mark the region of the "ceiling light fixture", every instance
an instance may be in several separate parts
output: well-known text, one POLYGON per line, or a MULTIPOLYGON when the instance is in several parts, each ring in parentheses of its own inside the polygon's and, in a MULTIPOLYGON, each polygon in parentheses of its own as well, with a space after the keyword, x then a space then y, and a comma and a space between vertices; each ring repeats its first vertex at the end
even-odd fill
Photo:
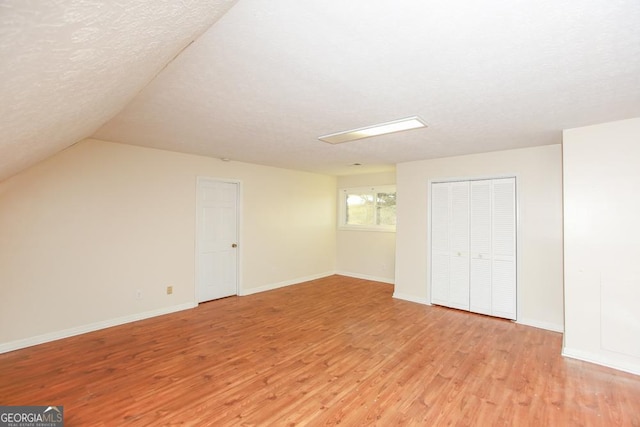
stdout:
POLYGON ((426 127, 426 124, 417 116, 410 117, 367 127, 320 136, 318 139, 331 144, 335 144, 347 142, 369 137, 381 135, 418 128, 426 127))

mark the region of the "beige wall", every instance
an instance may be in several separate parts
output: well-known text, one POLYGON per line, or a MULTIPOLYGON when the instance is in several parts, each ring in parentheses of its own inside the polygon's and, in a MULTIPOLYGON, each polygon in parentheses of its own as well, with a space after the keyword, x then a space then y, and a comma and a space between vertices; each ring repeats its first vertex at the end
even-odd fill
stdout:
POLYGON ((638 261, 640 236, 640 118, 573 129, 564 130, 563 152, 564 172, 565 312, 566 323, 563 354, 640 374, 640 265, 638 261))
POLYGON ((246 294, 332 273, 335 269, 336 237, 336 177, 253 165, 92 140, 86 140, 1 183, 0 185, 0 352, 72 334, 193 306, 195 302, 195 196, 197 175, 242 180, 241 292, 246 294), (165 291, 166 285, 173 285, 175 294, 168 296, 165 291), (138 288, 142 294, 142 299, 135 298, 138 288))
POLYGON ((398 223, 396 238, 396 268, 395 297, 428 304, 430 300, 428 285, 428 264, 429 254, 427 230, 428 222, 428 182, 433 179, 448 178, 473 178, 512 174, 517 177, 519 226, 518 233, 518 322, 553 330, 563 330, 562 199, 562 161, 560 145, 548 146, 404 163, 397 165, 398 223))
MULTIPOLYGON (((390 283, 394 283, 395 265, 395 232, 385 232, 350 230, 337 230, 337 273, 345 275, 390 283)), ((395 184, 395 172, 388 172, 384 173, 343 176, 338 177, 337 184, 338 189, 343 188, 390 185, 395 184)))

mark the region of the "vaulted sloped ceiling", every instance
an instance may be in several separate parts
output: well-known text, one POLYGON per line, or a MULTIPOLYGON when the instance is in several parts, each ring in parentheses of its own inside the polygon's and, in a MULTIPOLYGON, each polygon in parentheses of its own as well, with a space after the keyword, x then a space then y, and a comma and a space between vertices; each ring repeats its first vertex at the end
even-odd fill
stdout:
POLYGON ((235 0, 50 0, 44 1, 4 0, 0 3, 0 181, 5 178, 91 135, 103 124, 117 113, 182 50, 217 20, 234 4, 235 0))
POLYGON ((341 174, 372 170, 404 161, 560 143, 562 129, 640 116, 640 0, 401 0, 242 0, 171 64, 118 115, 95 134, 102 139, 317 172, 341 174), (318 136, 415 115, 427 122, 428 128, 361 140, 333 146, 317 140, 318 136))
POLYGON ((560 143, 562 129, 640 116, 640 2, 636 0, 448 0, 241 0, 212 25, 232 3, 228 1, 80 1, 30 2, 16 0, 0 3, 1 104, 0 179, 89 135, 105 140, 275 166, 334 174, 381 170, 403 161, 560 143), (321 135, 415 115, 420 116, 430 127, 337 145, 317 141, 321 135), (154 78, 147 82, 206 27, 211 26, 154 78))

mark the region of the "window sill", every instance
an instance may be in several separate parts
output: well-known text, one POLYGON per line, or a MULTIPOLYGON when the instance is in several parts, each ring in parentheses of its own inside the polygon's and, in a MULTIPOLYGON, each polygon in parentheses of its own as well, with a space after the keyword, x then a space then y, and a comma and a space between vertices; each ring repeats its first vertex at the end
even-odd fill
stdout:
POLYGON ((348 226, 342 225, 337 227, 339 231, 355 231, 378 232, 382 232, 395 233, 397 228, 372 227, 362 226, 348 226))

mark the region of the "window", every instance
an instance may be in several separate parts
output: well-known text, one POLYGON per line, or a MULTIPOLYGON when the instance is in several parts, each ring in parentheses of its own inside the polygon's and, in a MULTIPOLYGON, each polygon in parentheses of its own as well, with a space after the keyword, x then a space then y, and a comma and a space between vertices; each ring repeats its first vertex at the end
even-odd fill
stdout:
POLYGON ((339 227, 343 229, 376 231, 395 231, 396 221, 396 191, 395 186, 385 186, 381 187, 371 187, 339 189, 339 227))

